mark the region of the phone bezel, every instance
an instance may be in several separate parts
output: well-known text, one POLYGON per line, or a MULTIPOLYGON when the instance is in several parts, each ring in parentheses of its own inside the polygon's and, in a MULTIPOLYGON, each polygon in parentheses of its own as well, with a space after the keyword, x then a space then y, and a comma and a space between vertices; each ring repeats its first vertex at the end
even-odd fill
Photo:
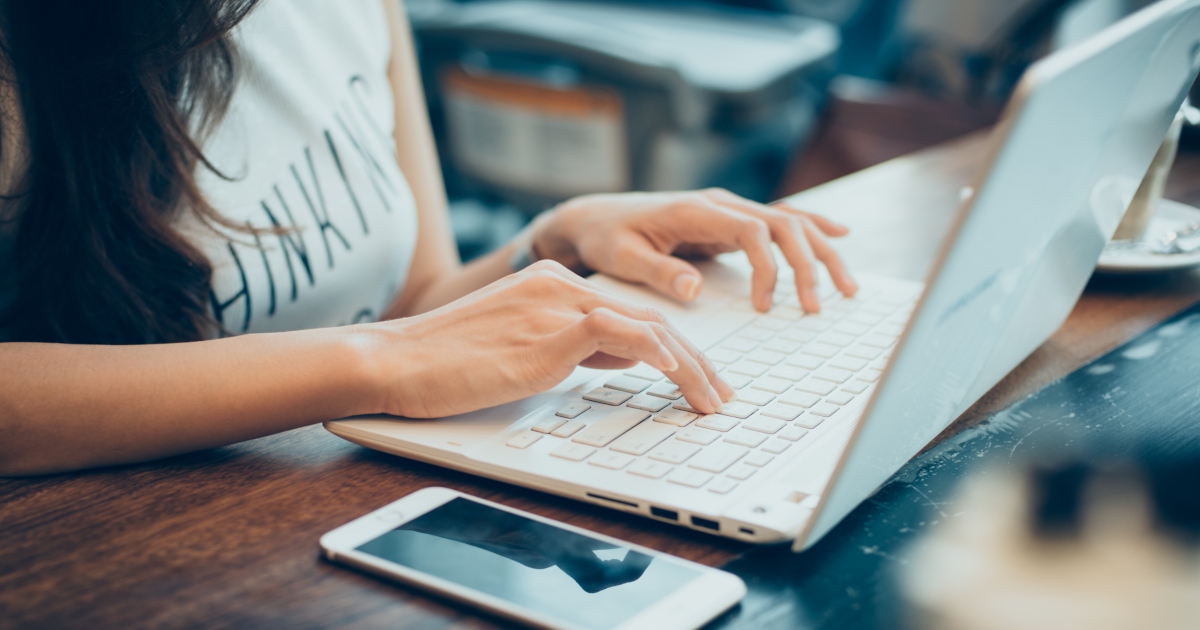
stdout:
POLYGON ((630 543, 442 487, 429 487, 413 493, 333 530, 321 537, 320 546, 326 558, 408 585, 428 590, 453 600, 478 607, 500 616, 545 628, 581 628, 561 619, 551 617, 496 597, 356 550, 361 545, 458 497, 473 501, 571 532, 609 543, 628 547, 642 553, 697 569, 698 576, 656 603, 623 622, 617 629, 652 627, 665 630, 697 628, 739 602, 746 593, 745 584, 737 577, 725 572, 630 543))

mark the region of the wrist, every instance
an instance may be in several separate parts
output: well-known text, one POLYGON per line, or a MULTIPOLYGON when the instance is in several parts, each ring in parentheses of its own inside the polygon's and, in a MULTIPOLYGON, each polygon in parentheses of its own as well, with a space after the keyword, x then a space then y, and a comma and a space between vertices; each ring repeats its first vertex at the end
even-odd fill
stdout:
POLYGON ((380 332, 367 325, 355 325, 330 329, 331 335, 328 346, 326 365, 331 367, 332 382, 337 387, 340 417, 369 414, 383 413, 387 410, 390 398, 388 384, 393 381, 384 376, 390 367, 394 367, 395 361, 385 362, 382 352, 387 345, 384 340, 379 338, 380 332))
POLYGON ((573 232, 576 222, 573 217, 576 213, 574 200, 569 200, 539 215, 529 226, 531 248, 536 260, 541 259, 553 260, 581 275, 587 274, 587 268, 580 257, 576 245, 579 236, 573 232))

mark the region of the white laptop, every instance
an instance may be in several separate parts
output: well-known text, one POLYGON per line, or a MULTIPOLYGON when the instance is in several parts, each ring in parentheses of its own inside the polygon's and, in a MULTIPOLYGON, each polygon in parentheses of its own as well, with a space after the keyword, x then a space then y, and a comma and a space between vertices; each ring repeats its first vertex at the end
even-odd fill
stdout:
POLYGON ((624 373, 580 369, 553 391, 495 408, 431 421, 384 416, 354 417, 325 423, 333 434, 371 448, 754 543, 793 540, 796 551, 812 545, 1045 340, 1068 316, 1200 68, 1200 0, 1163 0, 1076 46, 1053 54, 1027 70, 992 137, 988 160, 971 187, 927 285, 879 276, 857 276, 863 289, 853 300, 842 297, 825 280, 821 314, 802 313, 788 278, 781 278, 773 310, 756 314, 749 302, 748 265, 735 254, 705 266, 705 290, 693 305, 680 305, 642 288, 597 275, 590 280, 625 298, 659 308, 722 369, 723 376, 738 389, 739 400, 720 415, 693 414, 672 383, 644 365, 624 373))

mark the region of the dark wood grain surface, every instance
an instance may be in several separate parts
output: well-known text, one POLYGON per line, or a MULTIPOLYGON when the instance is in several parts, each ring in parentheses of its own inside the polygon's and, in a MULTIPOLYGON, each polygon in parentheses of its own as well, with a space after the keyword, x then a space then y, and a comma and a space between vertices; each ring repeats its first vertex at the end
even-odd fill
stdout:
MULTIPOLYGON (((320 561, 316 541, 322 533, 408 493, 432 485, 447 486, 714 566, 723 564, 751 550, 747 545, 370 451, 345 442, 314 426, 246 443, 152 463, 42 478, 0 480, 0 627, 339 627, 472 628, 498 625, 467 610, 320 561)), ((856 229, 841 248, 855 269, 918 278, 925 274, 953 215, 958 188, 971 175, 981 153, 981 138, 974 137, 890 162, 802 193, 794 202, 839 218, 856 229)), ((1200 276, 1190 272, 1154 280, 1094 281, 1064 328, 954 425, 954 432, 1033 391, 1200 298, 1200 276)), ((1200 158, 1183 155, 1168 195, 1200 204, 1200 158)))

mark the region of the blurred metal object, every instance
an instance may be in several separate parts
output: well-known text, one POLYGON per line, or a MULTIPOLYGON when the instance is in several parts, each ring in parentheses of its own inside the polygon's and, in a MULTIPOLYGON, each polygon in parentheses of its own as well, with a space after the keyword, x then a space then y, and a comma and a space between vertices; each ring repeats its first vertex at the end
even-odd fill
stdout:
POLYGON ((1161 254, 1167 255, 1192 252, 1200 249, 1200 222, 1194 222, 1182 228, 1170 231, 1151 244, 1152 251, 1161 254))
POLYGON ((561 3, 514 0, 471 3, 424 2, 410 11, 435 128, 450 181, 465 195, 494 196, 532 212, 577 194, 634 190, 663 190, 722 186, 749 197, 766 199, 774 192, 789 157, 814 124, 826 76, 840 42, 836 28, 820 20, 715 8, 638 6, 584 2, 561 3))

